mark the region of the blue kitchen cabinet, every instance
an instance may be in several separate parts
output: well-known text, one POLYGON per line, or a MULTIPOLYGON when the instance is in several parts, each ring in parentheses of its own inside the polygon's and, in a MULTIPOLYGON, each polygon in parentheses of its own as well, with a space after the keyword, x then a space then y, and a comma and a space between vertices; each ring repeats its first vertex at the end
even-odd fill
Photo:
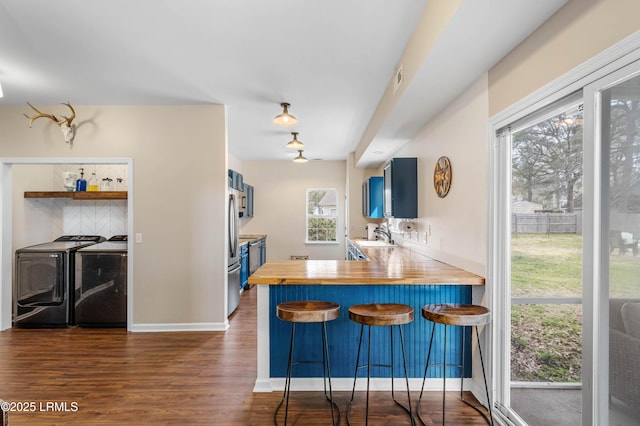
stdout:
POLYGON ((254 188, 252 185, 244 184, 244 191, 246 199, 245 213, 245 217, 253 217, 254 215, 254 188))
POLYGON ((383 199, 384 213, 384 217, 403 218, 418 218, 418 201, 417 158, 393 158, 385 164, 383 169, 384 189, 383 199))
POLYGON ((363 216, 369 218, 381 219, 384 218, 383 212, 384 176, 373 176, 366 180, 363 184, 362 198, 363 216))
POLYGON ((243 175, 231 169, 228 169, 229 186, 233 189, 235 189, 242 192, 244 189, 243 175))
POLYGON ((240 254, 240 263, 241 267, 240 276, 240 288, 246 288, 248 284, 249 270, 249 257, 248 244, 242 244, 240 254))

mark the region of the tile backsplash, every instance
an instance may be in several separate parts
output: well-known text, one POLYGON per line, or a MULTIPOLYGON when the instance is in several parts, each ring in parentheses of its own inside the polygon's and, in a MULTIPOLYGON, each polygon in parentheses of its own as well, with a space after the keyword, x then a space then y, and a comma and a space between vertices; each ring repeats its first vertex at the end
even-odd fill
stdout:
MULTIPOLYGON (((62 235, 101 235, 108 238, 114 235, 122 235, 127 233, 127 200, 100 200, 96 201, 64 199, 54 199, 51 205, 54 220, 52 232, 52 238, 62 235)), ((99 183, 104 178, 112 178, 114 184, 118 178, 123 179, 123 187, 126 191, 127 179, 127 165, 104 165, 83 165, 85 179, 89 180, 91 173, 96 173, 99 183)), ((79 165, 56 165, 53 169, 53 190, 60 191, 65 191, 62 175, 66 171, 79 172, 79 165)))

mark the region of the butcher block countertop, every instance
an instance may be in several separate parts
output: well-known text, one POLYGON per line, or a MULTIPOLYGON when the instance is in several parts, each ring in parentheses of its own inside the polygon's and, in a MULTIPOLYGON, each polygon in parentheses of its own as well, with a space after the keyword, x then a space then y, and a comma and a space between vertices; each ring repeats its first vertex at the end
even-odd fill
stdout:
MULTIPOLYGON (((485 281, 483 277, 477 275, 419 254, 399 246, 366 247, 360 246, 363 253, 368 256, 369 261, 329 260, 295 260, 269 261, 262 266, 249 277, 249 284, 265 284, 269 285, 282 284, 431 284, 484 285, 485 281)), ((353 240, 357 244, 359 240, 353 240)))

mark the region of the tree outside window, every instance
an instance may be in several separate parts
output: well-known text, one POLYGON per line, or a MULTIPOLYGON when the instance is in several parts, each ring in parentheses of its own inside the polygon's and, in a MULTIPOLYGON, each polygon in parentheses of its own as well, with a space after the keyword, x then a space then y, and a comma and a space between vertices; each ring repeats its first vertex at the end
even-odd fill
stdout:
POLYGON ((315 242, 336 242, 338 209, 337 206, 337 189, 308 189, 306 198, 307 214, 307 223, 306 242, 314 243, 315 242))

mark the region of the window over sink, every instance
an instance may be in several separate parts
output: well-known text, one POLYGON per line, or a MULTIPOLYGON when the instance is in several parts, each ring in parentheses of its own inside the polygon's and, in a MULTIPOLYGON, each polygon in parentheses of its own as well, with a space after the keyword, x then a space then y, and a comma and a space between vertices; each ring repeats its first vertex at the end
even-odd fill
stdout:
POLYGON ((306 196, 306 243, 333 243, 337 242, 336 238, 337 232, 338 204, 338 196, 337 189, 333 188, 331 189, 307 189, 306 196))

